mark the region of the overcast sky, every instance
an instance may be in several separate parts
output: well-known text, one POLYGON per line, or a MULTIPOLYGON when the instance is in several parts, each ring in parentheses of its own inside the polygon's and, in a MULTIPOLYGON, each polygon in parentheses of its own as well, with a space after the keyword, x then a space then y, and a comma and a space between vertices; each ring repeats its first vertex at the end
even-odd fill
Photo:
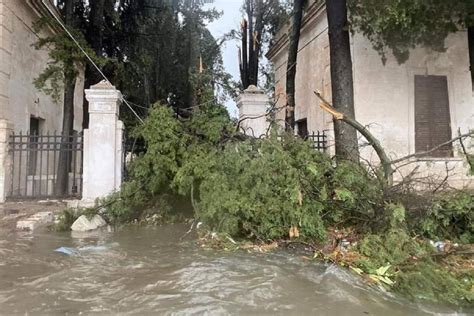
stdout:
MULTIPOLYGON (((240 8, 243 2, 242 0, 216 0, 208 7, 214 7, 218 10, 223 12, 223 16, 219 19, 208 26, 214 37, 218 39, 231 30, 239 27, 241 19, 241 15, 240 8)), ((224 65, 227 71, 233 76, 235 80, 239 80, 239 73, 237 45, 236 41, 227 41, 224 45, 222 53, 223 57, 224 65)), ((232 116, 237 117, 237 109, 234 102, 230 101, 227 105, 229 112, 232 116)))

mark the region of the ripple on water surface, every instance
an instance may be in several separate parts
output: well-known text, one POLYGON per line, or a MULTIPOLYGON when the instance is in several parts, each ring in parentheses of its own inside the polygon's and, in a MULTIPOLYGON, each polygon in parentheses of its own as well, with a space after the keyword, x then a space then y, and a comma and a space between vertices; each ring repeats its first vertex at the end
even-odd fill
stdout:
POLYGON ((368 288, 347 272, 335 267, 302 262, 299 258, 282 252, 271 254, 226 253, 206 251, 199 248, 193 240, 179 241, 187 227, 175 225, 157 228, 128 228, 114 232, 77 236, 69 234, 45 233, 33 235, 14 235, 0 241, 0 315, 23 314, 115 314, 119 313, 140 314, 247 314, 322 315, 428 315, 429 311, 454 312, 448 308, 421 307, 368 288), (79 249, 79 255, 69 256, 53 251, 60 247, 68 247, 79 249))

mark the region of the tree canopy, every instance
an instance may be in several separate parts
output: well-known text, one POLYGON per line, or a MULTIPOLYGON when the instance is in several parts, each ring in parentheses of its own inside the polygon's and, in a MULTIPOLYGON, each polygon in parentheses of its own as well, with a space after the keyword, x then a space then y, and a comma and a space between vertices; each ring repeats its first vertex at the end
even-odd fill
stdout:
POLYGON ((354 31, 359 31, 367 37, 385 61, 388 49, 392 52, 401 64, 409 58, 409 50, 419 45, 427 46, 437 51, 445 51, 445 38, 451 33, 474 25, 474 1, 468 0, 348 0, 350 28, 354 31))
MULTIPOLYGON (((204 1, 192 0, 99 0, 95 1, 77 0, 59 0, 56 4, 64 20, 68 7, 72 17, 68 27, 81 44, 94 59, 98 60, 102 71, 132 104, 138 104, 136 111, 144 116, 150 104, 157 102, 163 102, 174 108, 177 112, 197 105, 204 86, 215 92, 216 97, 224 97, 232 89, 229 75, 223 69, 219 42, 212 35, 205 25, 220 17, 220 13, 213 9, 205 9, 204 1)), ((47 43, 56 43, 57 50, 52 53, 54 67, 49 67, 37 80, 38 87, 46 89, 53 87, 60 88, 60 79, 65 71, 73 75, 77 74, 74 68, 81 64, 86 66, 86 88, 103 79, 97 70, 85 60, 75 45, 64 32, 56 36, 39 40, 38 47, 47 43), (73 53, 64 54, 64 50, 69 48, 73 53)), ((123 112, 124 120, 131 122, 133 117, 126 107, 123 112)))

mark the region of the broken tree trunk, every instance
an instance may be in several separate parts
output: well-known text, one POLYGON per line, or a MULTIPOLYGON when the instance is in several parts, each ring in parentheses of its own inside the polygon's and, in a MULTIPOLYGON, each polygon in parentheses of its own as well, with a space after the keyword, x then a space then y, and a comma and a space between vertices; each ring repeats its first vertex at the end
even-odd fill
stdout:
POLYGON ((287 70, 286 93, 287 102, 285 112, 286 112, 285 119, 285 129, 288 131, 293 131, 295 126, 295 87, 296 71, 298 50, 303 12, 303 4, 305 0, 294 0, 294 6, 291 29, 290 33, 288 53, 287 70))
MULTIPOLYGON (((353 119, 355 116, 353 82, 353 75, 351 54, 349 30, 348 25, 346 0, 332 0, 326 2, 326 6, 328 22, 328 31, 330 47, 330 59, 332 94, 333 105, 336 110, 353 119)), ((336 144, 336 158, 358 162, 359 157, 357 135, 356 130, 344 124, 339 120, 335 120, 334 125, 336 144)))
POLYGON ((366 139, 376 152, 381 162, 385 184, 389 186, 393 185, 393 175, 394 171, 392 167, 392 162, 381 145, 377 138, 364 126, 351 117, 344 114, 338 111, 326 100, 322 96, 319 92, 314 92, 315 94, 322 102, 320 105, 321 108, 333 116, 336 121, 341 121, 351 126, 366 138, 366 139))

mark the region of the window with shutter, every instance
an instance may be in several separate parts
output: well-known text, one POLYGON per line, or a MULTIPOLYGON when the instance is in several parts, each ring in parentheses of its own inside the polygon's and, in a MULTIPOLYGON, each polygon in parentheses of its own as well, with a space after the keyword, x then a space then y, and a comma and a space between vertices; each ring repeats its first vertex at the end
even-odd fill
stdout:
MULTIPOLYGON (((430 150, 439 145, 448 141, 452 138, 447 79, 447 76, 421 76, 417 75, 415 78, 415 148, 416 152, 420 152, 430 150)), ((452 145, 446 145, 428 155, 430 157, 453 157, 453 152, 452 145)))

